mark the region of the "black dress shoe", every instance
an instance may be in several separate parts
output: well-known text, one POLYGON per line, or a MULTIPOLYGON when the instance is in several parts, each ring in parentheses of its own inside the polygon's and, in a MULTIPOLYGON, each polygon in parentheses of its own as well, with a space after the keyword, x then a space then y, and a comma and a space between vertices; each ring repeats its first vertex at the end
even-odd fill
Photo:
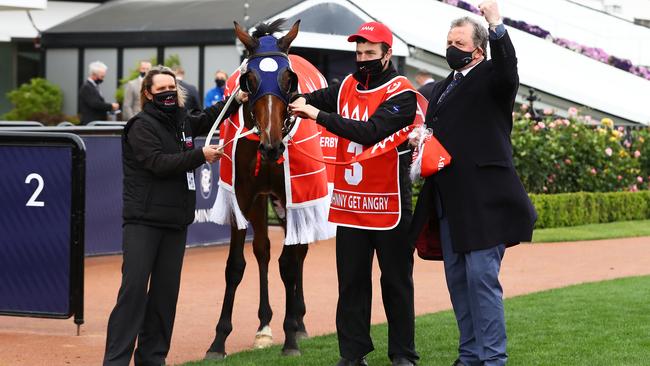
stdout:
POLYGON ((459 360, 461 359, 456 359, 452 365, 453 366, 464 366, 466 365, 459 360))
POLYGON ((416 364, 412 361, 406 358, 400 357, 394 357, 392 361, 392 366, 415 366, 416 364))
POLYGON ((368 364, 364 356, 362 358, 354 360, 350 360, 343 358, 342 357, 336 365, 337 366, 368 366, 368 364))

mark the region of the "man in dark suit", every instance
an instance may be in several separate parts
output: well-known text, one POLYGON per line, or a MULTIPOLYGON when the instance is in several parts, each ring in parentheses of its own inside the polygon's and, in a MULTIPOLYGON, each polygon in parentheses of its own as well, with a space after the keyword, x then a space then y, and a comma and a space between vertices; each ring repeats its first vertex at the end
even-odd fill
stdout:
POLYGON ((451 165, 426 180, 419 197, 410 232, 410 241, 428 234, 421 231, 438 225, 447 283, 460 332, 459 355, 454 365, 481 366, 505 365, 507 359, 505 326, 502 289, 498 279, 501 262, 507 246, 531 240, 536 214, 513 166, 511 141, 512 115, 514 101, 518 86, 517 61, 514 48, 504 27, 495 0, 489 0, 478 5, 489 24, 489 32, 472 18, 462 18, 453 22, 447 37, 447 62, 454 71, 443 81, 434 86, 426 116, 426 124, 452 157, 451 165), (489 37, 492 60, 484 60, 489 37))
POLYGON ((185 108, 189 113, 195 112, 199 112, 203 109, 200 104, 200 99, 198 91, 196 87, 184 81, 185 72, 183 68, 179 66, 177 66, 172 69, 176 75, 177 80, 179 84, 185 91, 185 103, 184 101, 185 108))
POLYGON ((102 121, 106 120, 107 112, 116 110, 120 107, 118 103, 110 103, 106 102, 100 91, 99 86, 103 81, 108 67, 100 61, 96 61, 89 64, 89 77, 81 86, 78 93, 80 120, 81 124, 85 125, 92 121, 98 120, 102 121))

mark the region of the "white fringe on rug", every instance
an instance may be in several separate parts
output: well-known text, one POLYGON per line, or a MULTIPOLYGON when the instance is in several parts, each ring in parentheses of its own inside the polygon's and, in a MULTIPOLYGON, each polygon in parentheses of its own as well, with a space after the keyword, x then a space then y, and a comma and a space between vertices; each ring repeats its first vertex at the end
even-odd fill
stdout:
POLYGON ((210 213, 210 221, 211 221, 217 224, 226 225, 232 225, 234 217, 237 228, 241 230, 246 229, 248 225, 248 221, 244 216, 239 207, 236 198, 235 193, 219 181, 217 196, 210 213))
POLYGON ((330 197, 326 196, 307 206, 287 207, 287 230, 284 245, 307 244, 312 243, 316 241, 328 239, 335 235, 335 226, 328 222, 330 197))

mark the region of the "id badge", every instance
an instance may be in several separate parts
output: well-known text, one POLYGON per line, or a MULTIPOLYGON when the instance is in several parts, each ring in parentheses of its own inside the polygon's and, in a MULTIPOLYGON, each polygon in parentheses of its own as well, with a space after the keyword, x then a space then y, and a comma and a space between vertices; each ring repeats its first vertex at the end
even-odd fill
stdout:
POLYGON ((188 189, 192 191, 194 191, 196 190, 195 185, 194 173, 192 172, 186 172, 187 176, 188 189))

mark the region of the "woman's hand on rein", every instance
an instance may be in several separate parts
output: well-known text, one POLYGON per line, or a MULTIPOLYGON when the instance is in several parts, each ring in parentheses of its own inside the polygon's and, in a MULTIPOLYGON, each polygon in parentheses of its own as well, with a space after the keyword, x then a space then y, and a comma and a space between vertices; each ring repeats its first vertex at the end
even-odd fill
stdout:
POLYGON ((244 92, 240 90, 235 97, 236 101, 240 104, 241 104, 248 101, 248 93, 244 92))
POLYGON ((223 150, 220 146, 216 145, 210 145, 203 147, 203 153, 207 163, 212 163, 220 159, 223 155, 223 150))

